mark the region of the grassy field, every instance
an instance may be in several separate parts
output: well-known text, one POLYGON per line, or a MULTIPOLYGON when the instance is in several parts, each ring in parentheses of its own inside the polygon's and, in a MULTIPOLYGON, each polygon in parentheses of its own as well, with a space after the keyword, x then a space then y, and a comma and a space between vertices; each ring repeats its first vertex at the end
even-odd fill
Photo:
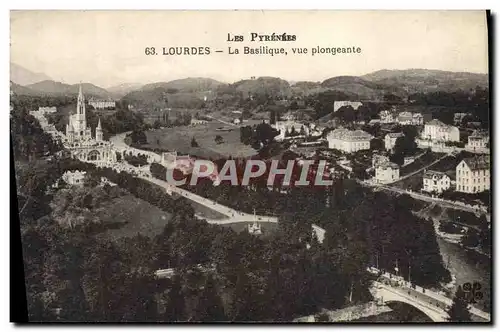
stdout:
POLYGON ((103 233, 99 234, 98 236, 106 237, 114 240, 125 237, 132 237, 139 234, 152 237, 162 232, 165 226, 171 218, 171 215, 144 201, 129 194, 114 199, 106 203, 105 207, 98 215, 102 222, 110 225, 109 229, 103 233))
POLYGON ((217 121, 213 121, 206 124, 194 126, 185 126, 153 130, 146 132, 148 143, 142 147, 150 149, 175 150, 183 154, 188 154, 203 158, 240 157, 248 157, 256 154, 255 150, 249 146, 245 145, 240 142, 240 132, 239 127, 225 125, 217 121), (215 135, 220 135, 223 139, 223 143, 217 144, 215 141, 215 135), (191 141, 193 136, 200 147, 191 147, 191 141), (217 131, 221 128, 227 129, 231 131, 217 131))

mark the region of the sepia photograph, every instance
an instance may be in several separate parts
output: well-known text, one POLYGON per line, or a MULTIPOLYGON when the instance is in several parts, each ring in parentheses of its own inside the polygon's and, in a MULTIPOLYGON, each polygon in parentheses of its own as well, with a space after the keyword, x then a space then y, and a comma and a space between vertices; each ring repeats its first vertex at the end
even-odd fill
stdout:
POLYGON ((12 323, 195 323, 384 324, 492 324, 493 281, 492 277, 491 122, 491 13, 487 10, 338 10, 127 10, 10 10, 10 134, 11 210, 10 225, 11 295, 12 323))

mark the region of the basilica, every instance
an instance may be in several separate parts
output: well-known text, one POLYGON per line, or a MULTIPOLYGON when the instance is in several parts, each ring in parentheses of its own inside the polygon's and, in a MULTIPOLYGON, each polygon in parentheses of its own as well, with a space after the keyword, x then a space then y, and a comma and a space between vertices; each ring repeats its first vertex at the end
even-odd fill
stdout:
POLYGON ((95 163, 95 164, 103 166, 112 163, 116 161, 116 155, 111 142, 103 140, 103 135, 100 118, 95 131, 95 135, 93 138, 91 128, 87 126, 86 115, 85 101, 81 86, 80 87, 77 102, 76 114, 71 114, 69 118, 69 122, 66 126, 66 131, 64 141, 64 147, 70 151, 72 156, 82 161, 95 163))

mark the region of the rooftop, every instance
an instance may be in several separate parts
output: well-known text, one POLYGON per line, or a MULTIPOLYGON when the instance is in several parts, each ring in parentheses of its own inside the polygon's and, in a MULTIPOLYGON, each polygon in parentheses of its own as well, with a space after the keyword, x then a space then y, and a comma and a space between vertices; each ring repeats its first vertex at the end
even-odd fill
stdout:
POLYGON ((470 158, 466 158, 462 160, 468 165, 468 167, 472 170, 489 169, 490 167, 490 159, 488 155, 483 155, 485 156, 478 156, 470 158))
POLYGON ((426 179, 441 178, 445 176, 448 176, 444 173, 436 171, 429 170, 424 173, 423 178, 426 179))
POLYGON ((370 140, 374 137, 373 136, 366 132, 362 130, 350 130, 342 128, 340 128, 332 131, 326 136, 329 138, 333 138, 352 141, 370 140))
POLYGON ((389 133, 385 136, 389 136, 391 138, 395 138, 404 137, 404 133, 400 132, 396 133, 389 133))
POLYGON ((433 119, 426 124, 426 125, 443 126, 448 126, 445 124, 441 121, 437 119, 433 119))
POLYGON ((400 168, 399 165, 396 164, 391 162, 383 162, 385 163, 381 163, 376 166, 377 168, 381 168, 385 169, 387 168, 398 169, 400 168))
POLYGON ((475 138, 473 137, 480 138, 485 138, 489 137, 489 133, 487 131, 481 130, 475 130, 469 137, 475 138))

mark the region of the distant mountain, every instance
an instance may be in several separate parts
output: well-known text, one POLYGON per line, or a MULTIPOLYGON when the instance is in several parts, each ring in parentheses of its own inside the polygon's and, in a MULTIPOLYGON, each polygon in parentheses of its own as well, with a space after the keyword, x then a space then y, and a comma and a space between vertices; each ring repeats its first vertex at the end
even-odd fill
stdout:
POLYGON ((193 78, 189 78, 181 79, 165 82, 160 82, 144 85, 140 90, 146 91, 151 90, 158 88, 162 88, 166 90, 178 90, 173 92, 180 92, 191 93, 198 92, 213 91, 220 86, 226 84, 210 78, 205 78, 197 77, 193 78))
MULTIPOLYGON (((78 94, 80 84, 75 84, 71 85, 51 80, 44 80, 46 81, 39 82, 25 86, 39 94, 43 94, 52 96, 63 95, 73 95, 78 94)), ((81 83, 83 92, 87 96, 92 96, 100 98, 110 98, 111 94, 106 90, 90 83, 81 83)))
POLYGON ((15 83, 21 85, 26 85, 31 84, 42 81, 52 79, 44 73, 36 73, 29 70, 21 66, 11 62, 10 65, 10 80, 15 83))
POLYGON ((107 91, 117 96, 118 97, 122 97, 131 92, 135 90, 139 90, 143 85, 144 84, 136 83, 124 83, 122 84, 106 88, 107 91))
POLYGON ((153 109, 176 108, 199 108, 203 105, 205 98, 208 100, 213 99, 217 90, 221 87, 226 86, 226 84, 213 79, 197 77, 195 78, 188 78, 164 82, 160 82, 144 85, 140 89, 130 92, 123 96, 123 100, 139 109, 153 109))
POLYGON ((388 86, 398 87, 405 90, 409 93, 439 91, 446 91, 448 92, 460 90, 469 90, 479 86, 483 88, 488 87, 489 80, 487 74, 483 74, 464 72, 454 72, 437 70, 419 69, 395 70, 388 70, 384 69, 362 76, 361 79, 388 86))
POLYGON ((357 95, 360 99, 377 100, 382 99, 385 94, 390 93, 403 97, 408 93, 397 85, 393 85, 369 81, 356 76, 338 76, 327 79, 320 84, 325 89, 343 92, 349 95, 357 95))
POLYGON ((290 85, 288 82, 280 78, 274 77, 260 77, 256 79, 238 81, 230 85, 229 87, 237 91, 242 93, 245 98, 251 95, 262 95, 267 94, 273 96, 290 96, 292 92, 290 85))
POLYGON ((38 93, 37 92, 31 89, 21 85, 14 83, 16 82, 10 81, 10 91, 15 95, 35 95, 38 93))

